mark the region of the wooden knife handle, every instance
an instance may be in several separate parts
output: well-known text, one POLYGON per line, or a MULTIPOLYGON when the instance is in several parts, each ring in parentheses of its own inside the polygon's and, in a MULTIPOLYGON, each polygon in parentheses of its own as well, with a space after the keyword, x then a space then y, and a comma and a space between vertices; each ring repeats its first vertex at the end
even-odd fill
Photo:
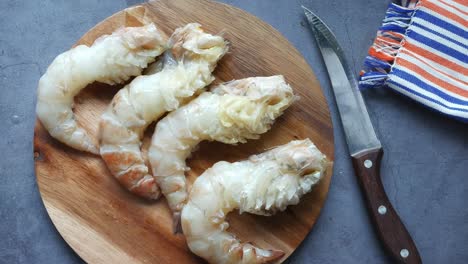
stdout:
POLYGON ((382 147, 360 153, 353 156, 353 165, 363 191, 368 210, 379 237, 385 249, 390 255, 395 262, 411 264, 416 263, 421 263, 421 259, 417 249, 410 235, 391 204, 386 194, 381 181, 380 172, 380 165, 383 153, 382 147))

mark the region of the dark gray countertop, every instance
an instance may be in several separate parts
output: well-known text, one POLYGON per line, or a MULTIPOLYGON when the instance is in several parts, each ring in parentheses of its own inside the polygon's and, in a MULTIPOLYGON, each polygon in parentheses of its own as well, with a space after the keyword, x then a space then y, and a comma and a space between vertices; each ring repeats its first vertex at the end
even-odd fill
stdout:
MULTIPOLYGON (((67 49, 92 26, 117 11, 142 1, 105 0, 53 1, 1 0, 0 5, 0 118, 0 147, 3 157, 0 162, 0 263, 81 263, 82 261, 68 246, 56 231, 44 208, 36 185, 32 154, 32 143, 35 114, 35 96, 38 79, 55 56, 67 49)), ((416 242, 425 263, 468 263, 468 156, 468 126, 435 114, 387 90, 368 91, 365 97, 370 114, 385 150, 382 168, 383 182, 390 198, 416 242)), ((335 168, 329 195, 318 222, 300 247, 289 260, 289 263, 388 263, 371 227, 350 162, 325 69, 309 31, 305 26, 300 5, 304 4, 314 11, 328 23, 347 52, 348 58, 358 73, 367 50, 383 17, 388 1, 346 0, 313 1, 308 0, 224 0, 223 2, 240 7, 267 21, 285 35, 299 50, 311 65, 319 80, 329 102, 335 128, 335 168)))

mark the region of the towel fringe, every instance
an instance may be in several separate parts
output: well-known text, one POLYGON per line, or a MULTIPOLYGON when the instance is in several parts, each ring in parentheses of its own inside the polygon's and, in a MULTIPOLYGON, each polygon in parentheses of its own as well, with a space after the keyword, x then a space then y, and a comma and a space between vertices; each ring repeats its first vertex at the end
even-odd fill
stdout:
POLYGON ((384 86, 387 76, 391 69, 391 67, 404 39, 406 31, 411 22, 411 19, 416 9, 417 0, 402 0, 397 3, 393 3, 389 4, 383 24, 379 29, 373 44, 369 50, 369 56, 367 56, 364 62, 364 67, 360 74, 359 85, 360 89, 364 89, 384 86))

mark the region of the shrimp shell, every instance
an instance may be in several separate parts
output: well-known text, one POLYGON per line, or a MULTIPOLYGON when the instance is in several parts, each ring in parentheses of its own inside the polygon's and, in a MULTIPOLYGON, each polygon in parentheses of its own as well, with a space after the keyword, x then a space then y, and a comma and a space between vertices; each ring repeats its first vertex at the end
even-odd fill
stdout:
POLYGON ((257 77, 228 82, 215 87, 212 92, 206 92, 186 105, 173 112, 158 122, 149 150, 149 158, 153 171, 154 176, 169 204, 174 214, 174 232, 180 232, 180 212, 187 198, 187 186, 184 172, 188 170, 185 161, 190 154, 202 140, 217 141, 229 144, 243 143, 250 139, 257 139, 263 133, 267 132, 277 117, 281 115, 285 109, 291 105, 295 98, 292 89, 285 81, 282 75, 267 77, 257 77))
POLYGON ((98 154, 98 148, 85 130, 78 125, 72 111, 73 97, 89 84, 96 81, 108 84, 114 84, 124 82, 132 76, 140 75, 143 68, 155 60, 155 57, 163 53, 167 45, 167 37, 152 23, 145 26, 121 28, 110 35, 103 35, 95 41, 92 46, 79 45, 57 56, 40 79, 38 89, 38 99, 36 111, 39 119, 51 136, 73 148, 80 150, 98 154))
POLYGON ((176 109, 183 103, 198 93, 214 80, 212 73, 217 63, 228 50, 227 42, 221 37, 203 32, 200 24, 192 23, 176 30, 169 40, 170 49, 164 54, 163 65, 155 65, 151 70, 154 74, 139 76, 116 94, 107 110, 102 116, 100 124, 100 153, 111 173, 117 178, 121 185, 137 195, 150 199, 157 199, 160 195, 159 189, 154 179, 149 173, 140 149, 142 136, 146 127, 166 112, 176 109))
POLYGON ((222 264, 239 263, 263 263, 279 259, 285 254, 281 251, 261 249, 249 243, 242 242, 232 234, 226 231, 229 225, 226 221, 226 214, 238 208, 240 213, 245 212, 260 215, 271 215, 279 211, 285 210, 287 206, 297 204, 302 196, 311 191, 312 187, 318 183, 325 173, 328 163, 326 156, 320 152, 309 139, 291 141, 291 142, 258 155, 251 156, 248 160, 232 163, 222 161, 215 164, 196 179, 192 187, 188 201, 182 210, 181 219, 182 227, 189 247, 192 252, 212 263, 222 264))

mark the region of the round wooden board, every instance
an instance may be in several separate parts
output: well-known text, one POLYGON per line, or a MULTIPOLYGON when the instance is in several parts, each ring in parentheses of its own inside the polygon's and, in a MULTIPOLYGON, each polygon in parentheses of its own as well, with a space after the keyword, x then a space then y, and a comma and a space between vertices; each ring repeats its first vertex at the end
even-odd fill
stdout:
MULTIPOLYGON (((297 50, 276 30, 252 15, 231 6, 205 0, 160 0, 147 3, 124 10, 108 18, 86 33, 77 43, 90 45, 99 36, 110 33, 122 26, 137 26, 152 20, 169 36, 175 28, 190 22, 199 22, 209 33, 220 33, 231 42, 231 51, 220 62, 215 72, 218 82, 254 76, 283 75, 301 98, 278 119, 272 129, 259 139, 237 146, 230 146, 218 143, 203 143, 188 162, 192 170, 186 174, 191 182, 206 169, 219 160, 236 161, 278 145, 297 139, 309 138, 333 161, 333 130, 326 101, 312 71, 297 50)), ((186 245, 183 235, 173 235, 170 212, 164 199, 154 202, 146 202, 123 190, 110 174, 100 157, 72 150, 50 137, 41 124, 36 122, 34 139, 34 151, 36 174, 41 195, 51 219, 65 240, 88 263, 204 263, 201 259, 190 253, 186 245)), ((286 211, 271 217, 264 217, 233 213, 228 216, 231 225, 230 230, 243 240, 253 242, 263 247, 281 249, 286 253, 283 261, 294 251, 312 228, 324 203, 331 179, 332 169, 330 164, 327 175, 312 192, 304 197, 299 205, 289 207, 286 211)), ((75 98, 75 111, 79 123, 94 135, 97 134, 98 121, 101 114, 119 88, 101 84, 92 84, 75 98)), ((146 133, 143 148, 147 146, 154 128, 152 125, 146 133)))

